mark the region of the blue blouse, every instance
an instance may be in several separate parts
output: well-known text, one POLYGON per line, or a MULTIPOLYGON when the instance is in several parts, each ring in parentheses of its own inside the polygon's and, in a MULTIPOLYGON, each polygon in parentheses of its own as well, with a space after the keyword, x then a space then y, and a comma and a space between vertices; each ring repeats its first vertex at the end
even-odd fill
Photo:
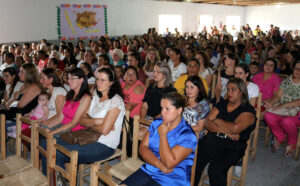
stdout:
MULTIPOLYGON (((183 117, 181 121, 177 126, 177 127, 172 130, 168 132, 167 137, 170 148, 172 148, 177 145, 187 148, 192 148, 193 152, 184 160, 175 167, 171 173, 166 174, 160 171, 160 169, 154 166, 146 163, 140 168, 157 182, 162 185, 190 185, 191 173, 191 168, 193 164, 193 160, 195 156, 195 151, 197 144, 197 139, 195 134, 192 128, 185 121, 183 117)), ((163 123, 163 119, 154 120, 148 130, 150 134, 149 137, 149 148, 154 154, 160 160, 159 149, 159 138, 160 140, 159 134, 157 130, 159 126, 163 123)))

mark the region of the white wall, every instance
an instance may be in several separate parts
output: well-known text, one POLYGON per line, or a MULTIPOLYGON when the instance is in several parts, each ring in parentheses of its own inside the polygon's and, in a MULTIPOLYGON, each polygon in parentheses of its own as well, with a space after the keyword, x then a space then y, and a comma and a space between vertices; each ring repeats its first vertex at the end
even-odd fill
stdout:
POLYGON ((250 25, 252 29, 256 29, 256 25, 260 25, 261 29, 265 31, 270 29, 270 24, 272 24, 280 27, 280 30, 293 30, 300 29, 300 24, 299 20, 300 14, 300 4, 295 4, 297 5, 291 5, 269 6, 262 6, 246 7, 245 10, 245 23, 250 25))
POLYGON ((183 32, 193 32, 197 30, 198 24, 197 14, 210 14, 214 16, 214 24, 219 26, 220 22, 226 23, 226 15, 234 15, 241 16, 241 25, 243 25, 245 20, 244 11, 245 7, 240 7, 217 5, 211 5, 176 2, 167 2, 148 0, 74 0, 70 1, 64 0, 1 0, 0 13, 0 21, 1 25, 0 34, 0 43, 14 42, 31 41, 38 40, 45 38, 49 40, 53 40, 57 39, 56 12, 56 6, 63 3, 82 4, 88 3, 91 4, 106 4, 108 7, 108 31, 110 36, 115 36, 124 34, 133 35, 145 33, 149 27, 154 27, 158 28, 158 14, 178 14, 182 15, 183 32))

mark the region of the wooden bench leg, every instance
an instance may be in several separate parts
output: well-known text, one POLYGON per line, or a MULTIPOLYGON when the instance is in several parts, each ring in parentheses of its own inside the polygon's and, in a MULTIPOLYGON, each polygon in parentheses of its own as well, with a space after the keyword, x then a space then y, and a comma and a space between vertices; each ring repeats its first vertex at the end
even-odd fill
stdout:
POLYGON ((27 146, 23 144, 23 155, 24 159, 26 159, 27 161, 28 156, 28 152, 29 150, 27 146))
POLYGON ((294 160, 296 160, 296 162, 299 158, 299 154, 300 142, 300 131, 299 129, 298 136, 296 147, 295 155, 294 160))
POLYGON ((84 171, 84 164, 80 164, 79 167, 79 171, 78 169, 79 175, 79 186, 83 186, 84 182, 83 184, 83 179, 84 175, 83 177, 84 171))
POLYGON ((270 128, 268 126, 266 129, 266 133, 264 146, 267 147, 268 147, 269 141, 270 132, 270 128))
POLYGON ((228 169, 227 178, 227 186, 231 186, 232 181, 232 177, 234 166, 231 166, 229 170, 228 169))

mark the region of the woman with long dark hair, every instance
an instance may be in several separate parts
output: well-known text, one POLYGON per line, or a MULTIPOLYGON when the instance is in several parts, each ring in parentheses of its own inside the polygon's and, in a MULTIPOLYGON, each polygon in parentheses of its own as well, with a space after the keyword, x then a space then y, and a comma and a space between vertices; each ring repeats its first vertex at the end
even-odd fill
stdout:
POLYGON ((181 75, 187 72, 187 67, 185 63, 184 64, 184 59, 181 53, 180 49, 176 48, 172 48, 170 52, 170 57, 171 61, 168 62, 168 64, 170 67, 172 74, 172 79, 174 83, 180 76, 181 75))
POLYGON ((86 62, 82 63, 81 62, 80 68, 84 71, 85 75, 86 75, 90 90, 93 90, 95 82, 96 82, 93 71, 92 72, 92 68, 90 64, 86 62))
POLYGON ((249 101, 252 106, 255 106, 257 102, 259 94, 259 90, 258 86, 254 83, 251 82, 250 77, 250 70, 248 66, 244 63, 239 63, 241 64, 236 65, 235 70, 235 78, 239 78, 243 80, 246 84, 247 85, 249 101))
MULTIPOLYGON (((81 126, 88 127, 97 132, 101 135, 96 142, 91 143, 83 145, 75 144, 68 144, 61 139, 57 139, 57 143, 63 146, 71 151, 74 150, 78 151, 78 164, 89 163, 102 160, 107 158, 113 154, 118 145, 120 141, 120 137, 123 120, 125 114, 125 110, 122 91, 118 80, 112 70, 107 68, 103 68, 98 70, 96 76, 96 90, 90 105, 89 109, 85 111, 79 122, 81 126)), ((64 167, 64 163, 68 163, 70 159, 58 152, 56 155, 56 162, 59 166, 64 167)), ((43 158, 43 166, 44 174, 46 171, 46 160, 47 159, 43 158)), ((70 73, 72 74, 72 70, 70 73)))
POLYGON ((48 106, 49 108, 49 113, 48 118, 46 121, 42 122, 45 126, 46 125, 55 120, 57 120, 61 117, 62 109, 64 105, 66 98, 67 91, 64 89, 61 81, 57 75, 55 70, 50 68, 47 68, 42 71, 41 75, 40 82, 43 88, 47 89, 51 96, 48 106))
POLYGON ((72 50, 68 48, 67 48, 65 49, 64 50, 64 56, 65 56, 63 60, 64 64, 69 66, 69 67, 73 66, 74 67, 76 66, 77 62, 76 58, 72 50))
POLYGON ((186 80, 185 85, 185 94, 187 98, 187 104, 183 112, 183 116, 188 124, 192 127, 195 132, 200 132, 200 137, 201 139, 204 135, 204 121, 205 117, 209 114, 210 110, 207 93, 202 81, 199 76, 191 76, 186 80))
POLYGON ((91 100, 91 96, 88 85, 86 77, 83 70, 79 68, 74 68, 68 72, 67 77, 68 75, 68 81, 70 88, 66 96, 66 101, 63 107, 62 112, 60 119, 52 121, 46 124, 47 128, 51 128, 53 130, 46 129, 48 132, 52 132, 54 135, 62 133, 70 130, 75 131, 83 129, 85 127, 80 126, 78 122, 83 114, 88 108, 91 100))
POLYGON ((4 96, 3 100, 2 101, 3 109, 8 109, 12 103, 16 100, 17 100, 17 96, 18 92, 23 85, 23 84, 19 79, 19 77, 15 68, 11 67, 7 67, 9 68, 4 69, 3 74, 3 79, 6 85, 4 96))

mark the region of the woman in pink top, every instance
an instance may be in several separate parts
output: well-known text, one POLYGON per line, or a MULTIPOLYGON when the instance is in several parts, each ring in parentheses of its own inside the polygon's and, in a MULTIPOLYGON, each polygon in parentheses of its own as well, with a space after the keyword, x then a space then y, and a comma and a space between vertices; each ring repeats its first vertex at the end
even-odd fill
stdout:
MULTIPOLYGON (((66 101, 62 110, 62 117, 59 119, 47 124, 47 127, 53 129, 52 131, 53 135, 65 132, 69 130, 74 131, 79 130, 85 128, 78 124, 79 121, 83 113, 87 111, 89 107, 91 100, 91 96, 88 85, 87 80, 83 70, 79 68, 75 68, 67 73, 68 78, 68 82, 70 87, 70 91, 66 94, 66 101), (61 123, 63 125, 58 128, 56 127, 61 123)), ((49 133, 52 130, 46 129, 49 133)))
POLYGON ((130 66, 126 68, 124 77, 125 83, 124 81, 121 85, 123 92, 124 96, 125 108, 128 111, 130 111, 130 118, 134 118, 135 115, 139 115, 141 109, 142 101, 144 97, 146 89, 144 85, 139 81, 137 75, 138 73, 135 67, 131 66, 130 66))
MULTIPOLYGON (((275 75, 274 71, 276 68, 276 60, 272 58, 267 58, 264 64, 264 72, 262 72, 253 76, 252 81, 259 87, 259 91, 262 92, 262 100, 265 102, 271 99, 273 95, 274 91, 278 90, 281 82, 281 78, 276 74, 275 75)), ((264 117, 265 111, 264 107, 262 107, 261 119, 265 118, 264 117)))

